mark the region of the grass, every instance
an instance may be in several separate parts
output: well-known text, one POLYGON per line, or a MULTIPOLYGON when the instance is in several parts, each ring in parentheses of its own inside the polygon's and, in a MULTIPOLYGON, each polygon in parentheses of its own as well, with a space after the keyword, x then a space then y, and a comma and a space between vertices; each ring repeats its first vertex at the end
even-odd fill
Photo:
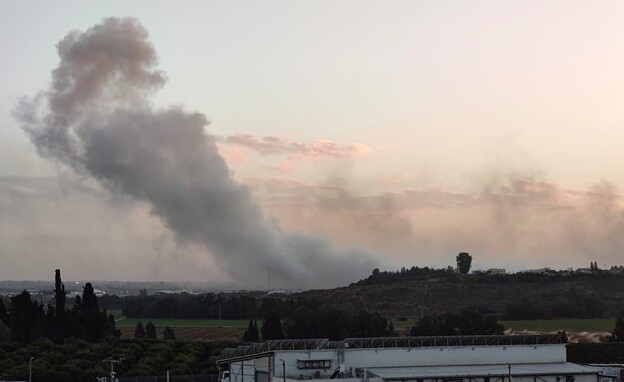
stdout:
POLYGON ((567 332, 609 332, 613 330, 615 325, 615 319, 609 318, 605 319, 564 319, 542 320, 503 321, 502 322, 506 329, 511 329, 514 331, 524 330, 542 332, 564 330, 567 332))
POLYGON ((406 320, 400 321, 397 319, 393 319, 395 320, 391 320, 395 328, 400 330, 409 329, 416 324, 416 321, 412 320, 406 320))
POLYGON ((156 327, 161 328, 168 326, 174 328, 217 328, 221 327, 226 328, 247 328, 249 320, 228 320, 206 319, 171 319, 149 318, 127 318, 123 316, 120 310, 113 309, 108 311, 109 314, 114 314, 116 321, 116 328, 122 328, 135 327, 139 321, 142 321, 144 325, 151 321, 156 327))

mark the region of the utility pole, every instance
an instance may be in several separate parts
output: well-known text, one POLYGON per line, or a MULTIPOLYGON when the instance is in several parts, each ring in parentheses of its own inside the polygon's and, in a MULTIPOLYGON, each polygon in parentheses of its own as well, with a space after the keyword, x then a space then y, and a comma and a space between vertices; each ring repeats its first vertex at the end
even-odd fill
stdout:
POLYGON ((511 365, 512 364, 508 364, 508 374, 509 382, 512 382, 511 365))
POLYGON ((32 382, 32 362, 35 358, 34 357, 30 357, 29 362, 29 382, 32 382))
POLYGON ((114 371, 114 364, 116 363, 120 363, 125 359, 123 358, 114 359, 112 355, 110 357, 102 361, 103 362, 109 362, 110 364, 110 378, 111 382, 115 382, 115 377, 116 373, 114 371))
POLYGON ((285 362, 286 361, 282 359, 283 373, 283 382, 286 382, 285 362))

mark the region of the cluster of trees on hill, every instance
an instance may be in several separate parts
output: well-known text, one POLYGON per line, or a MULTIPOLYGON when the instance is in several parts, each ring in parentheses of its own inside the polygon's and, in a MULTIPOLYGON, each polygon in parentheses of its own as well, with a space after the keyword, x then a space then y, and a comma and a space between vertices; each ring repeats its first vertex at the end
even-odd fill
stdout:
POLYGON ((72 308, 66 309, 66 293, 60 277, 60 271, 57 269, 55 283, 55 306, 49 305, 45 307, 33 300, 31 295, 27 290, 11 298, 8 310, 0 298, 0 341, 4 339, 24 343, 31 342, 41 337, 48 338, 59 344, 64 342, 68 338, 78 338, 93 342, 110 335, 114 336, 119 334, 115 327, 114 317, 98 307, 97 297, 91 284, 87 282, 84 287, 82 297, 77 295, 72 308))
POLYGON ((454 268, 450 266, 447 268, 439 268, 441 269, 427 267, 421 268, 414 266, 410 268, 403 267, 399 270, 395 271, 381 271, 376 267, 367 278, 359 280, 355 285, 364 285, 395 282, 411 279, 448 278, 453 278, 457 276, 454 268))
POLYGON ((472 259, 469 254, 462 252, 457 257, 457 268, 450 266, 443 268, 431 268, 427 267, 421 268, 414 266, 410 268, 403 267, 396 271, 381 271, 377 268, 366 278, 360 280, 354 285, 365 285, 391 283, 409 280, 423 280, 435 278, 441 278, 449 282, 476 283, 504 283, 523 282, 550 283, 591 278, 611 279, 624 277, 624 267, 612 266, 610 270, 600 270, 593 261, 588 272, 575 272, 567 270, 549 270, 541 272, 522 272, 503 274, 491 274, 484 272, 473 273, 465 277, 458 277, 459 274, 467 274, 470 269, 472 259))
POLYGON ((472 256, 466 252, 462 252, 457 255, 456 260, 457 267, 449 266, 445 268, 431 268, 427 267, 421 268, 414 266, 410 268, 403 267, 399 270, 395 271, 380 271, 377 267, 373 270, 370 276, 357 282, 356 285, 362 285, 402 281, 408 279, 452 278, 456 278, 457 274, 468 274, 470 270, 472 262, 472 256))

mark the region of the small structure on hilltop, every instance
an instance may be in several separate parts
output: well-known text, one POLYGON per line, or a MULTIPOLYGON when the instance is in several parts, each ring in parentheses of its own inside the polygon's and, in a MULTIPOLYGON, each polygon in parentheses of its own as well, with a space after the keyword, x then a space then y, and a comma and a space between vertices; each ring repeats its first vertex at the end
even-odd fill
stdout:
POLYGON ((388 381, 445 382, 604 382, 613 380, 603 375, 600 369, 566 362, 566 338, 561 335, 527 335, 517 336, 499 335, 495 336, 446 336, 424 337, 352 338, 341 341, 330 341, 326 339, 284 340, 269 341, 223 350, 217 360, 221 382, 293 382, 303 380, 339 379, 343 382, 384 382, 388 381))
POLYGON ((488 275, 489 274, 492 274, 503 275, 507 273, 506 270, 507 269, 499 268, 491 268, 487 270, 488 275))

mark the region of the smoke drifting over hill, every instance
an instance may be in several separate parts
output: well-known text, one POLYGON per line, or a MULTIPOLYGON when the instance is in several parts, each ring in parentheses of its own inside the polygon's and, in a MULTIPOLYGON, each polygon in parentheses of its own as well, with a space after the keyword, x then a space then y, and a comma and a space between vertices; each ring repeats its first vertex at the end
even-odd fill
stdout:
POLYGON ((27 133, 41 155, 71 167, 79 174, 95 179, 107 189, 150 204, 152 210, 175 234, 178 241, 204 244, 216 258, 223 270, 247 285, 265 285, 267 267, 271 268, 272 278, 277 285, 308 287, 337 285, 360 278, 376 266, 376 261, 363 252, 336 253, 324 240, 310 236, 283 233, 276 224, 266 219, 246 187, 237 183, 231 178, 229 168, 218 152, 215 138, 204 132, 209 120, 202 114, 186 112, 178 108, 154 109, 150 104, 150 96, 166 82, 165 74, 156 69, 157 59, 146 30, 136 20, 110 18, 84 32, 73 31, 58 43, 59 65, 53 72, 51 88, 32 99, 22 101, 16 113, 23 130, 27 133))

